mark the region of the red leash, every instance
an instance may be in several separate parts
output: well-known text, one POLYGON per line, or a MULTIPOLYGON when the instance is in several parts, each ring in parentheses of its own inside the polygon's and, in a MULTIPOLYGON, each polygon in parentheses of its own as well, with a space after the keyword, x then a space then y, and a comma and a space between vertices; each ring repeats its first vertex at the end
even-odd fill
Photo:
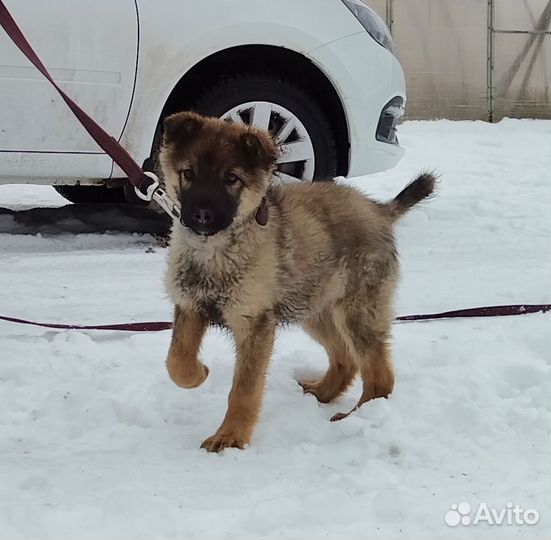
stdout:
POLYGON ((41 327, 54 329, 67 330, 105 330, 118 331, 141 332, 152 332, 170 329, 172 326, 172 322, 142 322, 126 323, 102 325, 87 325, 69 324, 47 323, 31 321, 12 317, 0 316, 0 320, 14 323, 41 327))
MULTIPOLYGON (((551 304, 522 304, 518 305, 504 305, 472 308, 433 313, 400 316, 395 319, 399 322, 411 322, 441 319, 485 317, 493 317, 510 316, 534 313, 545 313, 551 310, 551 304)), ((88 325, 45 323, 26 320, 12 317, 0 316, 0 320, 8 322, 54 329, 67 330, 99 330, 141 332, 153 332, 167 330, 172 327, 172 323, 167 321, 157 321, 126 323, 102 325, 88 325)))
POLYGON ((518 304, 514 305, 504 305, 480 307, 462 309, 430 314, 409 315, 397 317, 396 320, 406 322, 438 319, 461 318, 484 317, 496 317, 520 315, 534 313, 545 313, 551 310, 551 304, 518 304))
POLYGON ((103 150, 112 157, 126 174, 133 185, 140 187, 143 182, 151 183, 151 178, 145 177, 141 168, 121 145, 114 138, 109 135, 83 110, 66 94, 54 80, 29 43, 26 39, 6 7, 2 0, 0 0, 0 24, 14 43, 54 87, 90 135, 103 150))

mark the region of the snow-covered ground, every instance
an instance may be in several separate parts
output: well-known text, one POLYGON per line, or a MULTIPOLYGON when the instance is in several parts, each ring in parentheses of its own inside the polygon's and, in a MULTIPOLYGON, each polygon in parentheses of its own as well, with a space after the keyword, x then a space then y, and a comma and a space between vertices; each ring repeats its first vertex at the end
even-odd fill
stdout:
MULTIPOLYGON (((338 403, 323 406, 301 392, 295 378, 322 373, 327 363, 323 350, 297 329, 280 332, 270 371, 263 414, 250 449, 213 455, 199 449, 200 442, 214 431, 223 417, 233 368, 232 343, 216 330, 209 334, 202 352, 211 374, 203 386, 185 392, 168 380, 164 364, 170 333, 132 334, 105 332, 54 331, 0 322, 0 539, 258 538, 337 539, 549 538, 551 530, 550 387, 550 315, 527 315, 496 319, 471 319, 395 325, 394 345, 397 385, 391 399, 372 402, 344 421, 329 423, 331 415, 353 405, 360 392, 358 384, 338 403), (443 518, 453 504, 470 503, 472 520, 480 503, 500 512, 509 503, 540 512, 538 524, 447 526, 443 518)), ((401 127, 401 140, 408 154, 393 171, 350 181, 381 200, 394 196, 421 168, 435 168, 442 174, 438 197, 408 215, 397 228, 403 274, 396 305, 399 315, 493 304, 550 303, 551 121, 506 120, 494 125, 478 122, 408 122, 401 127)), ((120 235, 60 236, 0 236, 0 314, 37 320, 91 324, 145 320, 170 320, 172 310, 161 285, 167 253, 151 237, 120 235)), ((50 187, 1 186, 0 206, 22 207, 64 204, 50 187)))

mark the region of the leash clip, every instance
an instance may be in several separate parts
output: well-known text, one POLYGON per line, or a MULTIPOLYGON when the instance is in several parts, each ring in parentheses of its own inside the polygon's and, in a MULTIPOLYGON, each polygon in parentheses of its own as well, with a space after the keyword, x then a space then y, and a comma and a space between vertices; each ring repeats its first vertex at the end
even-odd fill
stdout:
POLYGON ((173 200, 168 194, 160 185, 159 179, 153 172, 145 171, 142 173, 152 180, 145 189, 145 191, 136 186, 134 188, 137 196, 141 199, 148 202, 153 200, 167 213, 175 220, 179 220, 181 212, 179 203, 173 200))
POLYGON ((141 199, 145 201, 150 202, 152 199, 155 192, 159 187, 160 183, 158 178, 153 172, 147 171, 143 171, 143 174, 151 180, 145 188, 145 191, 142 190, 143 182, 139 187, 135 184, 134 188, 137 196, 141 199))
POLYGON ((164 189, 158 186, 153 195, 153 199, 167 213, 175 220, 180 220, 181 213, 180 204, 172 199, 164 189))

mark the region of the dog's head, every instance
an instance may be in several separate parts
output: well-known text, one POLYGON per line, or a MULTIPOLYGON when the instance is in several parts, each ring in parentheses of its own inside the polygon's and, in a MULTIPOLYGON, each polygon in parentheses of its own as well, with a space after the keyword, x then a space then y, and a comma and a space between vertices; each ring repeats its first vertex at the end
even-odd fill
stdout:
POLYGON ((242 222, 257 211, 268 188, 277 158, 276 146, 268 133, 251 126, 229 123, 216 118, 209 118, 190 112, 180 112, 167 117, 164 122, 163 142, 160 153, 160 162, 168 193, 181 203, 181 223, 196 234, 210 236, 229 228, 232 224, 242 222))

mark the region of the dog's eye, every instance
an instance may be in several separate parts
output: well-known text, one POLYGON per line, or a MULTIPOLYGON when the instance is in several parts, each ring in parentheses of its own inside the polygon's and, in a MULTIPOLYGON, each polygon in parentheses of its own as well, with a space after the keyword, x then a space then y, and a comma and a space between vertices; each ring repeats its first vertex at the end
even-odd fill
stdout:
POLYGON ((226 184, 230 185, 234 185, 239 179, 237 175, 235 173, 231 173, 231 172, 226 174, 225 179, 226 184))
POLYGON ((184 169, 180 171, 180 176, 184 178, 189 181, 191 181, 193 178, 193 170, 188 168, 189 169, 184 169))

